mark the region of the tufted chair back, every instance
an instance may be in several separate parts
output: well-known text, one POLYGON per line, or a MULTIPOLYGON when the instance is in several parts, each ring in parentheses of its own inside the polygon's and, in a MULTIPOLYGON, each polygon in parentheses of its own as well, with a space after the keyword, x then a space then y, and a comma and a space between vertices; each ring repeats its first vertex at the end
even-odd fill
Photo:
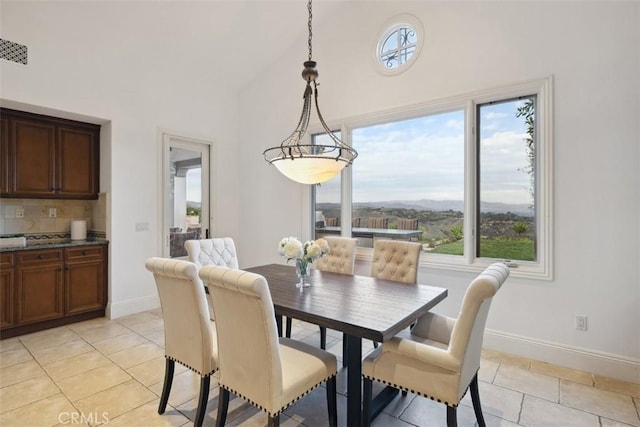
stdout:
POLYGON ((338 273, 352 275, 354 275, 355 259, 357 244, 357 239, 343 237, 329 236, 325 238, 329 245, 330 250, 328 254, 323 257, 317 259, 314 266, 318 270, 338 273))
MULTIPOLYGON (((188 240, 185 244, 185 248, 188 256, 188 260, 192 262, 199 268, 206 265, 215 265, 235 269, 239 269, 238 259, 235 245, 233 239, 227 237, 222 238, 217 238, 198 240, 188 240)), ((213 307, 209 297, 208 302, 211 320, 214 320, 213 307)))
POLYGON ((204 287, 198 276, 198 269, 193 263, 181 260, 154 257, 147 260, 145 264, 146 269, 153 273, 160 298, 164 321, 165 337, 165 351, 166 357, 174 359, 202 375, 210 373, 217 369, 217 364, 214 353, 215 336, 210 323, 204 287))
POLYGON ((417 279, 419 258, 423 247, 420 243, 394 240, 378 240, 375 242, 370 276, 409 284, 417 284, 417 279))
POLYGON ((234 269, 239 269, 239 264, 236 249, 233 239, 227 237, 222 238, 217 238, 198 240, 188 240, 185 244, 185 248, 187 252, 189 261, 193 262, 199 268, 205 265, 212 265, 223 266, 234 269))

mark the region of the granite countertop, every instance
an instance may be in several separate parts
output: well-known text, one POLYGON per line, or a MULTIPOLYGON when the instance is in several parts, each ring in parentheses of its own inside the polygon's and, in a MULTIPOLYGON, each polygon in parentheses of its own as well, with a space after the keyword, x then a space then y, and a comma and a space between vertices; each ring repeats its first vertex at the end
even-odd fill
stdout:
POLYGON ((105 245, 109 243, 109 241, 105 239, 97 239, 77 240, 63 239, 65 240, 47 241, 27 241, 26 246, 16 246, 0 247, 0 252, 7 252, 31 250, 44 249, 51 249, 86 246, 105 245))

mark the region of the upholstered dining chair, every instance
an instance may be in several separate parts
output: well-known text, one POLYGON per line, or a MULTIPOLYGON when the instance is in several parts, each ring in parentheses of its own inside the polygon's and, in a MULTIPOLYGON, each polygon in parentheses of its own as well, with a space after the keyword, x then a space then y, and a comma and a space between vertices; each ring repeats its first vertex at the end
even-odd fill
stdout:
POLYGON ((370 276, 377 278, 411 284, 416 284, 418 271, 419 259, 422 249, 422 245, 417 242, 412 242, 397 240, 375 240, 370 276))
POLYGON ((200 427, 204 419, 208 398, 211 375, 218 369, 217 342, 216 332, 210 319, 204 287, 198 275, 198 267, 189 261, 155 257, 147 260, 145 264, 146 269, 153 273, 160 299, 164 322, 165 344, 165 378, 158 410, 158 414, 164 414, 172 385, 175 363, 176 361, 200 375, 200 391, 194 426, 200 427))
POLYGON ((493 263, 473 280, 466 290, 458 318, 454 319, 433 313, 428 313, 419 319, 412 329, 399 334, 368 355, 363 362, 364 391, 363 418, 363 426, 369 426, 371 417, 372 381, 377 381, 402 390, 404 395, 408 391, 444 403, 447 407, 447 427, 457 426, 457 406, 469 388, 478 426, 485 427, 479 396, 477 373, 479 368, 484 329, 492 299, 509 275, 509 269, 504 263, 493 263))
MULTIPOLYGON (((323 271, 352 275, 354 274, 356 253, 357 249, 357 239, 344 237, 330 236, 325 237, 329 245, 330 251, 324 257, 318 258, 315 262, 314 268, 323 271)), ((326 349, 326 328, 320 326, 320 345, 321 349, 326 349)), ((291 319, 287 317, 287 330, 289 338, 291 327, 290 325, 291 319)), ((343 346, 346 342, 343 336, 343 346)))
POLYGON ((217 328, 220 371, 220 394, 216 426, 223 426, 226 420, 230 392, 238 396, 267 413, 269 426, 278 426, 280 413, 325 381, 330 426, 337 426, 336 387, 337 361, 334 355, 303 343, 278 336, 273 304, 266 279, 262 275, 210 265, 200 268, 199 277, 210 287, 217 328))
MULTIPOLYGON (((188 240, 184 245, 188 256, 188 260, 194 263, 199 268, 205 265, 213 265, 222 266, 234 269, 238 269, 239 265, 235 243, 232 238, 225 237, 215 238, 199 240, 188 240)), ((211 299, 207 298, 211 319, 214 320, 211 299)))

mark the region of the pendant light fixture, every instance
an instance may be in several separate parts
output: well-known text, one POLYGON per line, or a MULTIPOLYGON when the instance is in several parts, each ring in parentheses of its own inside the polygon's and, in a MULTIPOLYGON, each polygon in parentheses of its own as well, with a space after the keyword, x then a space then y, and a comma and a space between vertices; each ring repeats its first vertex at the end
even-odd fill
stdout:
POLYGON ((358 154, 353 148, 343 143, 329 128, 323 118, 318 105, 318 91, 316 62, 312 60, 312 1, 308 0, 308 47, 309 51, 308 60, 303 63, 302 78, 306 81, 302 114, 294 131, 278 146, 269 148, 263 152, 266 161, 274 165, 285 176, 297 182, 305 184, 317 184, 328 180, 341 172, 344 167, 352 163, 358 154), (330 141, 316 144, 311 139, 303 140, 308 127, 312 106, 313 102, 319 120, 330 141))

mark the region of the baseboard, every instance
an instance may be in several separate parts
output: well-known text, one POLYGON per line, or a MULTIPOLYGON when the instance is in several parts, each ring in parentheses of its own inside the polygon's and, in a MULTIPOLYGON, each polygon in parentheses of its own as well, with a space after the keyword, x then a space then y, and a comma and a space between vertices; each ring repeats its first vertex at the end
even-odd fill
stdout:
POLYGON ((484 335, 483 347, 490 349, 513 354, 523 357, 573 369, 601 375, 629 382, 640 384, 640 360, 613 354, 575 347, 568 346, 560 344, 487 329, 484 335))
POLYGON ((111 319, 114 319, 132 314, 154 309, 160 307, 160 302, 158 296, 154 294, 154 296, 139 298, 111 304, 111 303, 108 304, 106 310, 106 316, 111 319))

